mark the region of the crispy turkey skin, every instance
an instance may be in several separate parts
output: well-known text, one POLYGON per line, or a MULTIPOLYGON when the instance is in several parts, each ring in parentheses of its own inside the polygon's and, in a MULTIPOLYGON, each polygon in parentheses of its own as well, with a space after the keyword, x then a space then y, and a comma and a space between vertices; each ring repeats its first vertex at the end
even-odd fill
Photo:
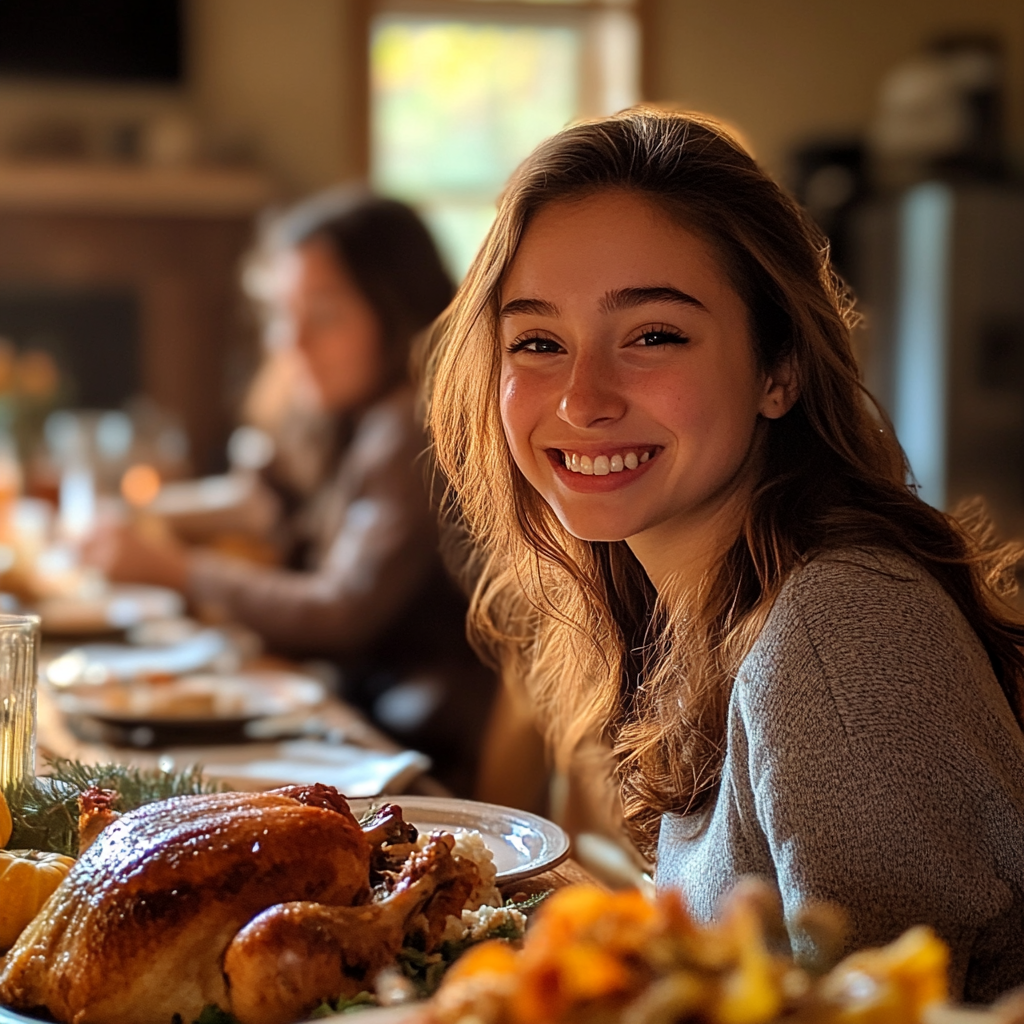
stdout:
POLYGON ((234 793, 181 797, 142 807, 111 822, 96 837, 62 884, 8 954, 0 972, 0 1002, 20 1010, 45 1010, 65 1024, 169 1024, 176 1013, 190 1023, 207 1004, 230 1005, 221 965, 225 949, 244 925, 270 906, 292 901, 310 901, 333 906, 353 906, 369 900, 369 845, 343 797, 329 787, 313 786, 263 793, 234 793))

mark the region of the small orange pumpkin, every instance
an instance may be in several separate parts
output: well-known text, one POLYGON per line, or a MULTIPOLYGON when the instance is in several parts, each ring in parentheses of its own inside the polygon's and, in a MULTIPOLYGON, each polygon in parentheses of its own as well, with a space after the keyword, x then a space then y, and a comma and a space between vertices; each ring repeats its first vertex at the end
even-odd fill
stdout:
POLYGON ((10 810, 2 791, 0 791, 0 850, 2 850, 10 839, 13 828, 13 822, 10 810))
POLYGON ((74 862, 72 858, 54 853, 18 850, 0 850, 0 955, 9 949, 67 875, 74 862))

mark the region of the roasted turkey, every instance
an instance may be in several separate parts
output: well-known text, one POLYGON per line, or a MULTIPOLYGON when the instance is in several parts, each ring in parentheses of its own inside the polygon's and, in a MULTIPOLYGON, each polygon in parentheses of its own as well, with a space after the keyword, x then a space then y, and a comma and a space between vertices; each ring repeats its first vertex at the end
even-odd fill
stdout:
POLYGON ((453 839, 446 835, 433 835, 424 848, 410 855, 386 897, 362 906, 344 907, 305 902, 283 903, 266 910, 241 930, 228 947, 223 967, 229 983, 232 1013, 244 1024, 283 1024, 305 1018, 327 994, 352 996, 365 989, 379 971, 392 963, 409 935, 417 932, 423 946, 431 950, 442 934, 448 914, 458 916, 479 877, 452 855, 453 839))
POLYGON ((174 798, 117 817, 100 799, 82 812, 82 836, 91 841, 68 876, 0 964, 0 1002, 18 1010, 45 1011, 64 1024, 170 1024, 176 1015, 189 1024, 211 1003, 233 1013, 244 1024, 288 1024, 325 999, 371 985, 375 972, 392 959, 410 931, 418 932, 422 943, 436 942, 448 913, 457 913, 479 877, 474 863, 453 856, 451 837, 433 836, 421 850, 398 808, 388 807, 363 831, 343 797, 330 787, 312 785, 262 793, 232 793, 174 798), (396 851, 412 855, 397 871, 396 851), (320 966, 307 972, 301 965, 306 958, 320 966))

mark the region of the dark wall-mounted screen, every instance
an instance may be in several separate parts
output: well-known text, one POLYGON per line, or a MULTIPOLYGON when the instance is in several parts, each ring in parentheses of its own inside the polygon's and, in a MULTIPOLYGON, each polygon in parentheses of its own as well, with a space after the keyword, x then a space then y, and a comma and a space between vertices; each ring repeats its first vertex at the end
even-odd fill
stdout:
POLYGON ((183 16, 181 0, 0 0, 0 76, 77 80, 174 84, 183 79, 183 16))

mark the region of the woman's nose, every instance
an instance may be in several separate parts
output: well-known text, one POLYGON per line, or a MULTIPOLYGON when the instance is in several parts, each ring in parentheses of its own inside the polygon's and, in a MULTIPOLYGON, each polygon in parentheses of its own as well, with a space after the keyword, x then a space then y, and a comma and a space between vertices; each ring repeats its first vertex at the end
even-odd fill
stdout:
POLYGON ((584 429, 610 424, 621 418, 626 410, 626 400, 613 369, 602 360, 588 357, 575 360, 558 407, 559 418, 575 428, 584 429))

